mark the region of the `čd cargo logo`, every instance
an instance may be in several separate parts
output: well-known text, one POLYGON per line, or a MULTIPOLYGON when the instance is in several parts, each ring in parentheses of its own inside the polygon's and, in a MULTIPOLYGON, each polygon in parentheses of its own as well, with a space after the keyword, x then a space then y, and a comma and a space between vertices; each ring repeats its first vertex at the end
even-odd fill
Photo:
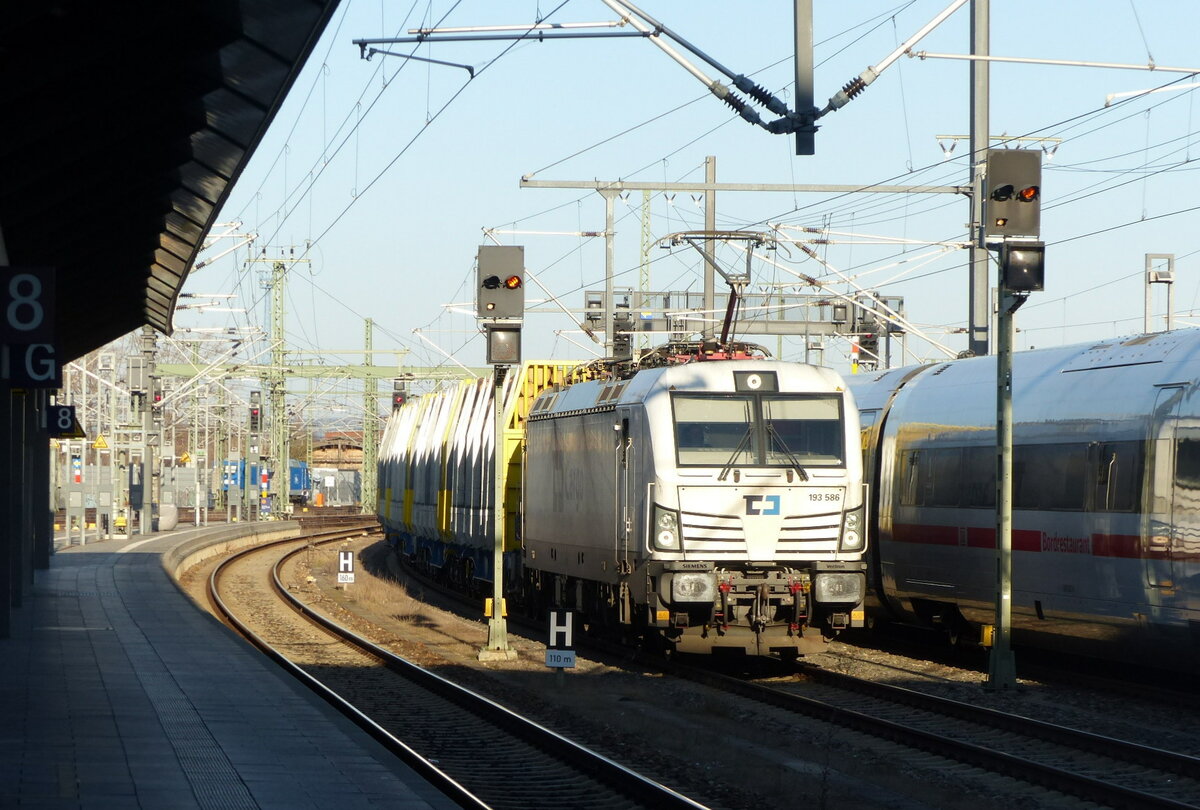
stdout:
POLYGON ((761 496, 755 495, 745 495, 744 498, 746 505, 746 515, 780 515, 780 495, 761 496))

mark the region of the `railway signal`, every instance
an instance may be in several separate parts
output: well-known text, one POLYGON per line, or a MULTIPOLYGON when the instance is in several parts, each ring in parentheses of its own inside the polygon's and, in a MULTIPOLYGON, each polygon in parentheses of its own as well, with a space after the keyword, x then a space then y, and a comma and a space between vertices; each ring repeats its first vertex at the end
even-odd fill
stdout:
POLYGON ((984 201, 984 234, 986 239, 1021 237, 1036 239, 1040 236, 1041 164, 1041 152, 1036 150, 992 149, 988 151, 986 190, 984 201))
POLYGON ((480 246, 477 259, 478 274, 477 295, 477 316, 483 318, 518 320, 524 317, 524 275, 523 246, 480 246))
MULTIPOLYGON (((519 366, 521 359, 521 334, 524 312, 524 247, 485 245, 478 248, 476 297, 477 315, 486 334, 486 362, 493 366, 493 420, 495 432, 492 521, 493 543, 493 585, 492 604, 503 606, 504 538, 507 528, 508 496, 502 471, 507 463, 505 448, 502 405, 503 382, 509 366, 519 366)), ((489 617, 488 643, 479 653, 480 660, 513 660, 518 653, 508 645, 506 620, 501 609, 492 611, 489 617)))
POLYGON ((519 365, 521 361, 521 324, 485 324, 487 342, 486 353, 486 362, 490 365, 519 365))
POLYGON ((1030 240, 1007 240, 1000 245, 999 260, 1002 286, 1013 292, 1023 292, 1042 291, 1044 287, 1045 246, 1043 242, 1030 240))
POLYGON ((996 478, 996 574, 995 629, 989 660, 988 687, 995 690, 1015 688, 1015 663, 1011 643, 1013 462, 1013 383, 1012 374, 1014 331, 1013 315, 1032 292, 1044 289, 1045 244, 1040 239, 1041 152, 1032 150, 988 150, 987 178, 983 203, 984 221, 983 225, 984 245, 999 252, 999 309, 997 321, 996 478))
POLYGON ((261 431, 262 420, 261 405, 261 391, 250 391, 249 421, 249 429, 251 433, 257 433, 261 431))

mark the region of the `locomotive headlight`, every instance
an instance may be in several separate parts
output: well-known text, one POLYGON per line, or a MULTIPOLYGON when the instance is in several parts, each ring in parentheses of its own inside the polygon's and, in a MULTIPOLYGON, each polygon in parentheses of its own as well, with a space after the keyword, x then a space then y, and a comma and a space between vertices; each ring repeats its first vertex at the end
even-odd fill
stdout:
POLYGON ((859 573, 822 572, 815 576, 813 592, 814 599, 819 602, 836 602, 857 604, 863 600, 865 585, 865 578, 859 573))
POLYGON ((862 549, 864 544, 861 510, 856 510, 845 513, 841 544, 842 551, 856 551, 862 549))
POLYGON ((715 576, 710 572, 674 572, 671 576, 671 598, 673 603, 689 602, 698 603, 710 603, 714 601, 716 594, 716 583, 715 576))
POLYGON ((677 550, 680 546, 679 524, 677 512, 656 505, 653 529, 654 533, 654 547, 663 550, 677 550))

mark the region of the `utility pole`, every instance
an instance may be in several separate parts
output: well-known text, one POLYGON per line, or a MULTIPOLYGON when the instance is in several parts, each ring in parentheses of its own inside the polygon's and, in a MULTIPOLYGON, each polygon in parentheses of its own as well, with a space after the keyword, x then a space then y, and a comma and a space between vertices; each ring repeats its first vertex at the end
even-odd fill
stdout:
POLYGON ((229 411, 226 399, 226 388, 220 384, 217 388, 217 431, 215 455, 215 462, 220 465, 217 482, 215 506, 226 511, 226 523, 230 522, 230 485, 227 481, 227 470, 226 466, 230 449, 230 428, 229 411))
POLYGON ((814 101, 813 7, 812 0, 794 0, 795 114, 797 118, 796 135, 796 154, 800 156, 814 155, 817 111, 814 101))
MULTIPOLYGON (((649 256, 653 243, 651 224, 651 191, 643 188, 642 194, 641 215, 641 232, 639 286, 639 292, 641 296, 640 306, 644 309, 648 303, 645 297, 651 288, 650 279, 650 263, 649 256)), ((639 348, 644 349, 649 347, 650 339, 650 334, 643 334, 639 341, 639 348)))
MULTIPOLYGON (((705 160, 705 180, 704 203, 705 230, 711 234, 716 230, 715 215, 715 206, 716 160, 715 156, 707 156, 705 160)), ((704 268, 703 285, 703 306, 706 314, 711 315, 715 309, 715 272, 710 262, 706 261, 702 263, 704 268)), ((706 320, 702 335, 704 339, 714 338, 715 328, 715 320, 706 320)), ((715 240, 708 238, 705 242, 704 253, 710 257, 715 256, 715 240)), ((606 329, 611 329, 611 325, 606 325, 606 329)))
MULTIPOLYGON (((377 379, 368 375, 364 380, 364 385, 361 488, 361 514, 374 514, 377 507, 377 484, 378 436, 376 427, 378 404, 377 379)), ((369 317, 365 322, 365 345, 364 366, 371 366, 373 362, 373 321, 369 317)))
POLYGON ((271 479, 272 517, 279 518, 285 514, 289 504, 289 449, 287 445, 288 427, 284 370, 286 363, 286 353, 284 323, 284 297, 286 278, 286 264, 282 261, 276 261, 272 266, 271 289, 271 364, 267 379, 268 397, 268 418, 271 429, 271 441, 268 469, 274 472, 271 479))
POLYGON ((603 347, 606 356, 611 356, 613 352, 613 342, 614 338, 613 321, 614 312, 613 289, 615 266, 615 256, 614 229, 615 225, 614 210, 614 198, 619 192, 608 190, 600 190, 605 202, 605 289, 603 307, 604 340, 603 347))
POLYGON ((282 259, 273 260, 268 258, 250 259, 250 263, 267 263, 271 265, 270 282, 270 326, 269 333, 271 361, 264 378, 267 395, 267 419, 269 440, 263 466, 271 473, 269 493, 273 518, 285 515, 289 507, 290 458, 288 444, 289 426, 286 408, 286 371, 285 298, 287 265, 309 260, 294 258, 294 248, 290 248, 292 254, 286 262, 282 259))
POLYGON ((1153 307, 1152 303, 1153 297, 1152 289, 1154 284, 1161 284, 1166 286, 1166 308, 1165 321, 1166 331, 1173 331, 1173 311, 1174 307, 1173 284, 1175 276, 1174 268, 1175 254, 1156 254, 1146 253, 1145 258, 1145 275, 1144 316, 1143 331, 1147 333, 1151 332, 1153 320, 1152 313, 1153 307))
POLYGON ((261 420, 261 390, 251 390, 250 395, 250 416, 244 444, 244 459, 242 480, 243 490, 242 494, 244 519, 248 521, 254 513, 253 504, 258 501, 258 519, 262 518, 262 508, 260 483, 264 459, 261 420))
MULTIPOLYGON (((202 525, 201 504, 201 472, 202 468, 200 439, 198 431, 203 404, 201 386, 195 386, 191 393, 192 406, 189 424, 187 441, 189 464, 193 465, 195 479, 193 483, 193 526, 202 525)), ((191 342, 191 358, 193 363, 199 363, 199 342, 191 342)), ((179 493, 180 482, 177 459, 176 464, 176 503, 179 504, 179 493)))
MULTIPOLYGON (((989 351, 988 328, 990 313, 989 255, 985 245, 983 222, 984 196, 982 192, 988 151, 990 145, 989 86, 989 63, 985 60, 973 60, 970 67, 971 147, 970 165, 972 238, 969 253, 970 276, 969 297, 968 351, 975 356, 986 356, 989 351)), ((989 13, 990 0, 971 0, 971 54, 986 57, 990 54, 989 13)))
POLYGON ((1012 379, 1013 313, 1025 300, 1024 296, 1015 295, 1001 284, 1000 291, 1000 309, 997 327, 997 464, 996 485, 997 531, 995 629, 989 655, 988 688, 995 690, 1012 689, 1016 684, 1015 661, 1011 647, 1012 477, 1013 418, 1012 379))
POLYGON ((139 516, 139 534, 148 534, 152 528, 153 513, 159 502, 161 477, 156 451, 160 436, 154 429, 153 404, 151 394, 156 376, 156 337, 152 326, 143 326, 141 337, 141 357, 144 370, 144 387, 141 394, 141 408, 140 412, 142 436, 141 447, 141 477, 143 498, 139 516))

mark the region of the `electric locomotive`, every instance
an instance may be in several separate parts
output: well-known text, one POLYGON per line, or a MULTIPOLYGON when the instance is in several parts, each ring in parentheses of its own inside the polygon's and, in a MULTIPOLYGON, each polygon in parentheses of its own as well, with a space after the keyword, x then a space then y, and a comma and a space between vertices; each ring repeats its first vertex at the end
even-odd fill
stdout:
MULTIPOLYGON (((1012 629, 1016 643, 1175 668, 1195 668, 1200 656, 1200 330, 1183 330, 1087 344, 1016 353, 1013 363, 1012 629)), ((882 617, 970 634, 993 622, 996 587, 995 357, 982 357, 888 371, 851 381, 862 415, 865 464, 876 500, 877 532, 870 544, 871 613, 882 617)))
POLYGON ((543 603, 581 610, 593 623, 652 631, 681 651, 735 650, 757 654, 800 652, 806 627, 828 635, 862 621, 864 504, 857 444, 857 414, 840 378, 829 369, 763 360, 727 360, 645 369, 628 379, 586 382, 542 395, 530 413, 526 431, 523 547, 526 595, 543 603))
MULTIPOLYGON (((864 624, 866 520, 857 409, 841 378, 831 370, 761 358, 666 364, 574 382, 566 369, 528 363, 510 373, 503 400, 506 584, 511 597, 539 616, 551 608, 577 610, 590 628, 630 637, 653 638, 679 651, 798 655, 843 629, 864 624)), ((412 400, 389 419, 380 466, 381 518, 394 544, 419 566, 479 592, 491 580, 492 404, 489 382, 412 400)))

